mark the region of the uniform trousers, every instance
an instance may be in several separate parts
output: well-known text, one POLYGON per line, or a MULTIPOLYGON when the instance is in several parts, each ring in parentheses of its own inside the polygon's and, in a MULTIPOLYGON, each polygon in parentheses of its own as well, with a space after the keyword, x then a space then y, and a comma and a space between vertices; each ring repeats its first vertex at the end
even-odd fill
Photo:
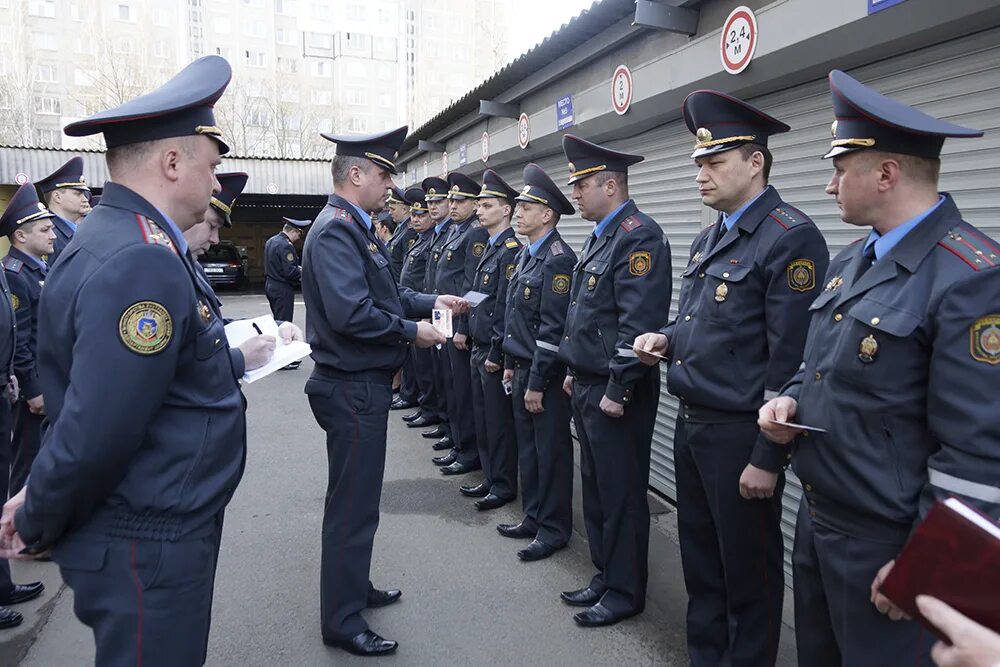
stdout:
MULTIPOLYGON (((8 488, 10 477, 12 458, 11 421, 11 405, 5 396, 0 395, 0 499, 6 502, 8 495, 8 488)), ((10 570, 9 563, 6 559, 0 559, 0 592, 9 592, 13 586, 10 570)))
MULTIPOLYGON (((512 398, 524 510, 527 524, 537 527, 536 539, 553 547, 560 547, 568 543, 572 531, 573 451, 569 423, 569 400, 558 381, 551 382, 542 393, 543 413, 537 414, 528 413, 524 403, 524 395, 528 388, 530 361, 515 361, 512 398)), ((564 377, 564 373, 557 373, 557 377, 564 377)))
POLYGON ((687 626, 688 651, 693 667, 727 664, 736 667, 755 667, 775 664, 781 627, 784 588, 782 532, 780 528, 784 474, 780 475, 772 498, 745 500, 739 494, 739 479, 750 458, 759 433, 755 416, 732 416, 736 421, 704 421, 697 407, 682 405, 676 424, 674 446, 679 538, 685 582, 688 595, 687 626))
POLYGON ((295 290, 289 285, 267 278, 265 281, 265 294, 268 300, 272 314, 275 320, 279 322, 293 322, 295 290))
POLYGON ((815 667, 882 667, 888 665, 931 667, 930 650, 936 638, 915 621, 894 621, 879 612, 870 601, 870 586, 880 568, 897 557, 903 546, 903 541, 891 539, 879 540, 877 535, 856 537, 824 525, 822 517, 811 517, 807 499, 803 498, 798 513, 793 561, 795 621, 798 663, 815 667))
POLYGON ((618 418, 607 416, 599 407, 607 386, 608 377, 586 377, 575 373, 571 405, 581 452, 581 474, 584 516, 592 561, 597 571, 589 585, 596 592, 603 594, 601 604, 616 613, 635 614, 644 610, 648 571, 648 552, 650 517, 646 494, 649 478, 651 440, 660 391, 660 376, 657 369, 651 369, 636 381, 630 403, 625 406, 624 415, 618 418))
POLYGON ((490 348, 474 344, 471 356, 471 374, 472 400, 479 455, 487 485, 491 493, 503 499, 513 499, 517 494, 517 449, 515 440, 511 397, 503 390, 502 369, 492 373, 488 372, 484 365, 490 348))
POLYGON ((367 607, 367 597, 371 584, 369 577, 374 537, 379 523, 379 507, 385 466, 387 422, 392 397, 391 382, 393 373, 376 371, 331 375, 318 367, 305 385, 315 420, 325 432, 328 458, 328 480, 322 529, 321 572, 321 629, 324 640, 348 640, 369 628, 361 613, 367 607))
POLYGON ((9 495, 14 495, 20 491, 28 477, 31 466, 39 450, 41 438, 41 427, 45 416, 32 414, 29 409, 26 400, 22 397, 13 405, 13 460, 11 466, 9 495))
POLYGON ((472 400, 472 384, 470 351, 457 349, 452 340, 448 340, 445 348, 448 356, 447 368, 450 369, 450 378, 446 371, 445 377, 450 380, 448 384, 448 420, 456 461, 465 465, 478 466, 480 463, 472 400))

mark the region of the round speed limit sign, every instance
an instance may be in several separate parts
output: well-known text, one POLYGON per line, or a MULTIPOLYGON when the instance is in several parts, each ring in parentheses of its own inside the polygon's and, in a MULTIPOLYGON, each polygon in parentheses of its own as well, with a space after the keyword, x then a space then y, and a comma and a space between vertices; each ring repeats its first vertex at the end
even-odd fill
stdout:
POLYGON ((481 140, 481 158, 484 163, 488 161, 490 154, 490 137, 488 132, 483 132, 481 140))
POLYGON ((518 130, 518 143, 521 149, 526 149, 529 143, 530 137, 529 117, 526 113, 522 113, 519 118, 517 130, 518 130))
POLYGON ((758 40, 758 30, 755 16, 751 9, 741 6, 733 10, 724 24, 721 39, 721 58, 724 69, 729 73, 735 75, 745 70, 752 60, 758 40))
POLYGON ((631 72, 625 64, 617 66, 612 78, 612 88, 611 92, 614 111, 619 115, 624 115, 630 107, 632 99, 633 89, 631 72))

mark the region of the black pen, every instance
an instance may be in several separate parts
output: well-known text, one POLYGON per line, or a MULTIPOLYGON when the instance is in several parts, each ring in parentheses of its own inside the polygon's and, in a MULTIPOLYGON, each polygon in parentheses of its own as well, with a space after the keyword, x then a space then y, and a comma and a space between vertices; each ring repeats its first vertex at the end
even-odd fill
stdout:
POLYGON ((263 335, 261 330, 255 321, 252 325, 254 329, 257 333, 259 335, 263 335))

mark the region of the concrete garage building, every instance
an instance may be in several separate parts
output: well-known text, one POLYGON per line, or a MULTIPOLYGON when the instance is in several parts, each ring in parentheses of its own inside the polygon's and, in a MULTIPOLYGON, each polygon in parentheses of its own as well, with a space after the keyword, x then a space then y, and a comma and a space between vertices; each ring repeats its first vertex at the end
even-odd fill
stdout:
MULTIPOLYGON (((946 142, 941 189, 952 193, 968 221, 1000 239, 1000 5, 994 0, 702 0, 602 0, 418 129, 406 141, 401 157, 406 185, 451 169, 478 176, 486 166, 496 170, 515 187, 520 187, 523 165, 537 161, 560 184, 568 179, 567 161, 561 151, 561 136, 567 131, 647 158, 630 170, 630 192, 640 207, 662 226, 672 245, 676 310, 679 274, 688 262, 688 248, 698 230, 714 221, 714 214, 699 203, 691 154, 695 140, 681 120, 680 103, 689 92, 701 88, 716 88, 747 100, 792 126, 792 132, 770 138, 776 161, 771 180, 786 200, 809 214, 824 232, 832 254, 867 232, 841 222, 834 200, 823 192, 833 166, 819 158, 829 147, 833 119, 826 73, 838 67, 883 92, 952 122, 986 130, 985 139, 946 142), (725 72, 721 60, 721 32, 730 13, 742 3, 755 12, 758 31, 755 55, 748 67, 736 76, 725 72), (632 107, 621 116, 612 105, 612 75, 622 63, 632 71, 632 107), (571 97, 572 126, 559 129, 559 104, 571 97), (518 115, 529 116, 528 147, 519 146, 518 115), (488 133, 488 156, 483 156, 484 133, 488 133)), ((664 391, 654 435, 650 488, 668 498, 676 496, 671 443, 678 403, 664 391)), ((579 251, 593 225, 576 217, 561 221, 560 233, 579 251)), ((801 487, 791 474, 785 498, 786 545, 789 549, 801 487)), ((739 368, 733 368, 733 381, 739 382, 739 368)))

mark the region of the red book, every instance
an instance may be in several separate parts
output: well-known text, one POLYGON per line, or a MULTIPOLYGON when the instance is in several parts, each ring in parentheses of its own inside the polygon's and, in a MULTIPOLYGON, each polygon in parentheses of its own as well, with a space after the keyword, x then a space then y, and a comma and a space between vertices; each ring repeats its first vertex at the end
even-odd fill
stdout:
POLYGON ((936 597, 983 626, 1000 632, 1000 526, 992 519, 954 497, 936 503, 911 536, 881 588, 881 592, 909 615, 919 620, 941 638, 943 634, 921 615, 916 605, 916 596, 924 594, 936 597))

